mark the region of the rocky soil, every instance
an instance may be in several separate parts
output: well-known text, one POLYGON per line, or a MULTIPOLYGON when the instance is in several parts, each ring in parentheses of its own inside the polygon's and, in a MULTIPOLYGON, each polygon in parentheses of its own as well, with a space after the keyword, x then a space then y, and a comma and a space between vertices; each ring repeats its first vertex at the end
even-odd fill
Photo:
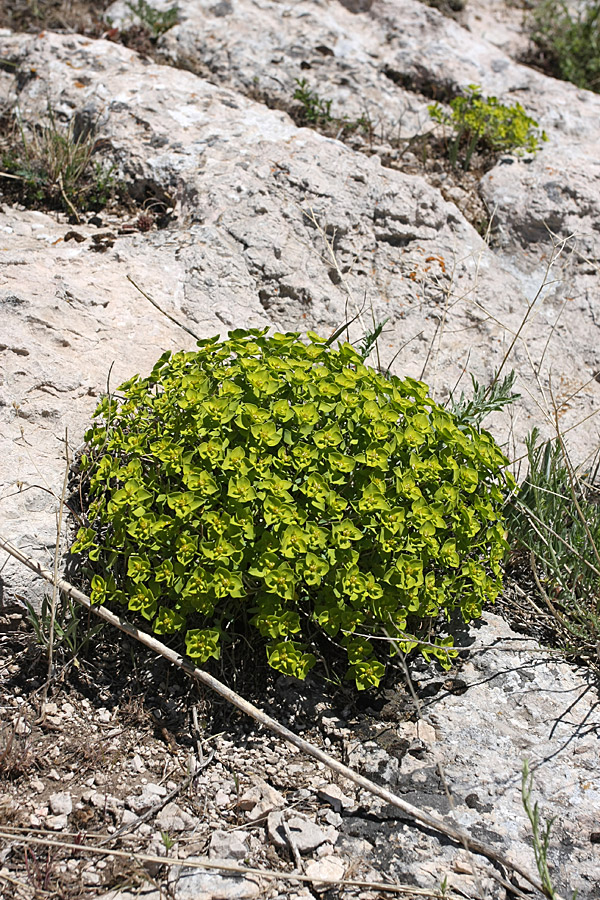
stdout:
MULTIPOLYGON (((0 256, 0 534, 51 567, 56 543, 56 513, 68 456, 73 458, 101 394, 136 372, 146 373, 164 349, 193 348, 195 338, 257 325, 327 334, 358 313, 352 337, 387 319, 379 348, 381 364, 427 381, 438 400, 468 385, 467 371, 487 384, 501 365, 516 372, 520 401, 489 425, 513 459, 522 454, 523 440, 534 424, 550 435, 557 421, 579 463, 599 446, 600 316, 598 265, 600 98, 518 63, 527 48, 520 9, 480 0, 447 15, 415 0, 306 0, 292 4, 265 0, 187 0, 179 5, 178 23, 159 36, 141 38, 138 18, 119 0, 83 34, 46 31, 0 31, 0 114, 5 124, 17 106, 24 120, 37 121, 51 108, 58 120, 97 133, 96 155, 114 168, 128 202, 85 216, 16 204, 11 186, 1 178, 0 256), (469 174, 449 168, 442 133, 433 133, 427 104, 447 101, 472 82, 509 104, 518 99, 549 135, 537 156, 477 157, 469 174), (301 80, 331 108, 327 121, 311 122, 294 94, 301 80)), ((245 724, 155 662, 134 652, 104 632, 97 647, 66 667, 43 704, 44 667, 22 615, 23 603, 40 604, 46 590, 32 575, 1 555, 0 897, 177 897, 385 896, 378 888, 324 888, 317 878, 404 883, 430 893, 443 886, 461 896, 511 898, 524 883, 505 885, 513 877, 341 782, 262 730, 245 724), (141 855, 222 858, 285 874, 299 867, 309 880, 297 882, 143 862, 141 855), (23 834, 44 839, 48 830, 56 837, 122 850, 120 857, 21 843, 23 834)), ((449 675, 415 669, 416 705, 398 669, 378 695, 360 703, 326 683, 292 684, 266 676, 257 700, 279 718, 351 765, 416 803, 452 819, 534 871, 531 829, 521 803, 521 762, 530 759, 542 815, 556 817, 548 854, 557 889, 585 900, 599 897, 598 691, 588 669, 569 666, 489 613, 483 624, 464 630, 462 661, 449 675)))

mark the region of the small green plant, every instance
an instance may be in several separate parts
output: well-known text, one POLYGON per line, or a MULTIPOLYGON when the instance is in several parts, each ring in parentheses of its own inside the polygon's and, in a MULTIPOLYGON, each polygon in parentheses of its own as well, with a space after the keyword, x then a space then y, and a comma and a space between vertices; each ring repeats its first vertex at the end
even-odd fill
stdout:
POLYGON ((555 818, 551 818, 543 827, 540 819, 538 803, 531 805, 531 797, 533 789, 533 776, 530 772, 528 760, 524 759, 522 770, 522 785, 521 789, 523 806, 526 812, 531 825, 535 860, 546 897, 552 900, 556 897, 548 867, 547 856, 552 825, 555 818))
POLYGON ((172 849, 176 842, 170 835, 168 831, 161 831, 161 840, 167 852, 172 849))
POLYGON ((251 625, 266 642, 267 662, 281 673, 304 678, 317 659, 312 652, 316 632, 323 631, 348 653, 348 674, 360 690, 379 683, 384 671, 371 639, 392 625, 405 636, 399 644, 404 653, 417 648, 448 667, 453 638, 436 638, 431 627, 438 616, 459 609, 465 622, 479 615, 484 601, 495 599, 501 587, 501 562, 507 548, 502 513, 505 492, 514 487, 505 459, 490 435, 463 424, 429 398, 425 383, 383 375, 365 365, 360 354, 347 342, 335 348, 312 332, 305 344, 296 333, 271 335, 255 329, 199 341, 197 352, 163 353, 148 378, 133 377, 99 404, 80 465, 89 489, 88 521, 79 531, 71 552, 87 557, 92 602, 122 605, 147 620, 158 635, 184 632, 187 654, 202 663, 220 656, 221 644, 251 625))
POLYGON ((486 417, 493 412, 498 411, 519 399, 520 395, 511 392, 516 378, 516 373, 512 371, 501 380, 494 380, 490 386, 486 387, 480 384, 472 374, 471 378, 473 391, 471 398, 467 399, 462 391, 458 401, 451 400, 450 409, 460 423, 469 424, 478 429, 486 417))
POLYGON ((544 0, 535 7, 533 15, 531 38, 541 55, 543 63, 552 70, 553 74, 578 86, 596 92, 600 92, 600 2, 585 2, 577 5, 576 10, 560 0, 544 0))
POLYGON ((24 122, 18 110, 16 114, 16 131, 19 138, 9 142, 2 154, 3 175, 19 182, 23 201, 28 205, 44 204, 76 214, 78 210, 102 209, 116 193, 117 185, 113 168, 91 161, 97 141, 93 129, 76 134, 74 117, 66 127, 59 124, 52 108, 48 107, 46 121, 35 125, 24 122))
POLYGON ((333 135, 339 138, 358 132, 365 134, 371 138, 373 133, 373 126, 367 115, 352 120, 348 116, 338 117, 332 115, 331 110, 333 100, 321 98, 317 92, 311 89, 306 79, 295 78, 296 88, 292 99, 298 101, 301 106, 299 114, 297 109, 290 110, 295 117, 298 124, 305 125, 318 129, 329 135, 333 135))
MULTIPOLYGON (((60 648, 64 649, 71 657, 76 658, 90 641, 101 631, 103 624, 98 624, 92 627, 80 621, 81 610, 70 598, 63 596, 61 601, 57 607, 53 630, 53 642, 55 651, 60 648)), ((35 634, 38 644, 46 650, 50 647, 51 635, 52 602, 45 594, 38 611, 32 604, 27 603, 27 616, 35 634)))
POLYGON ((137 3, 127 2, 126 6, 140 21, 143 26, 147 28, 153 38, 157 38, 178 23, 179 13, 179 7, 175 5, 165 10, 158 10, 145 0, 137 0, 137 3))
POLYGON ((292 98, 299 102, 303 108, 303 114, 308 124, 317 126, 326 123, 331 122, 333 118, 331 112, 332 100, 325 100, 319 96, 316 92, 311 89, 306 79, 300 79, 296 78, 295 82, 297 86, 292 98))
POLYGON ((539 591, 555 622, 565 648, 576 655, 591 652, 594 657, 600 633, 600 488, 594 484, 593 476, 586 478, 574 473, 565 457, 560 439, 539 444, 539 433, 534 429, 527 441, 529 472, 517 494, 513 497, 507 510, 507 522, 510 535, 516 546, 527 551, 527 561, 539 591))
POLYGON ((469 168, 475 149, 479 146, 495 154, 500 152, 533 153, 539 149, 540 141, 548 140, 545 132, 539 131, 537 122, 527 115, 523 107, 518 103, 508 106, 501 104, 495 96, 484 98, 478 85, 469 85, 464 95, 454 98, 450 103, 450 114, 438 102, 428 107, 430 116, 434 121, 450 128, 455 133, 449 144, 449 156, 452 167, 456 167, 461 150, 463 154, 463 166, 465 170, 469 168))

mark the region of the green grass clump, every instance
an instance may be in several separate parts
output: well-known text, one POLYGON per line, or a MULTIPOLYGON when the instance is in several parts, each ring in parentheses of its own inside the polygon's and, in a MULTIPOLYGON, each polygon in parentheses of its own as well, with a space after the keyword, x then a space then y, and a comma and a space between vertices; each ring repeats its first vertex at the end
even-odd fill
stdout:
POLYGON ((134 376, 98 406, 81 463, 89 494, 88 519, 71 550, 87 557, 93 603, 119 604, 144 617, 158 634, 184 633, 188 656, 202 663, 219 655, 223 642, 254 628, 266 643, 268 664, 283 673, 303 678, 316 661, 314 639, 320 630, 347 651, 349 677, 362 689, 379 683, 384 671, 373 641, 391 628, 405 653, 417 647, 447 667, 453 639, 435 637, 431 623, 458 608, 465 622, 480 614, 484 601, 494 599, 501 588, 501 561, 507 548, 502 511, 506 489, 514 487, 504 457, 490 435, 460 421, 429 398, 426 384, 410 379, 388 378, 365 365, 360 354, 347 342, 335 349, 312 332, 305 344, 297 333, 266 335, 267 330, 231 331, 228 340, 203 339, 195 352, 163 353, 148 378, 134 376))
POLYGON ((508 530, 517 547, 527 552, 527 561, 539 592, 555 624, 556 631, 564 648, 575 655, 590 653, 594 659, 600 636, 600 491, 593 474, 585 479, 574 471, 565 455, 561 439, 538 444, 539 433, 534 429, 527 442, 529 469, 527 476, 508 508, 508 530))
POLYGON ((600 2, 583 2, 576 12, 560 0, 544 0, 534 9, 531 39, 541 55, 543 63, 559 78, 569 81, 578 86, 596 92, 600 91, 600 2))
POLYGON ((539 149, 540 141, 548 140, 545 133, 538 130, 538 123, 527 114, 519 102, 509 106, 500 103, 495 96, 483 97, 478 85, 469 85, 464 95, 454 98, 450 103, 449 114, 438 102, 428 107, 431 118, 435 121, 450 128, 454 134, 448 145, 450 163, 455 167, 461 154, 463 167, 466 171, 469 167, 473 154, 478 147, 490 153, 514 152, 519 155, 525 152, 534 153, 539 149))
POLYGON ((76 133, 74 116, 67 126, 59 123, 52 108, 48 107, 45 121, 34 124, 24 122, 18 110, 2 151, 2 175, 13 187, 13 193, 27 206, 61 209, 76 216, 83 211, 103 209, 118 193, 119 187, 112 166, 93 160, 97 139, 93 128, 76 133))

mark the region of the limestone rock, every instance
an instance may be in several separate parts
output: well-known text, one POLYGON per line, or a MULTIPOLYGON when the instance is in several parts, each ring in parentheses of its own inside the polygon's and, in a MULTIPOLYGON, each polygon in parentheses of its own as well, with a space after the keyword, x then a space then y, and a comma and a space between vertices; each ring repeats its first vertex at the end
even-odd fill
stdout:
POLYGON ((216 858, 227 859, 244 859, 248 853, 248 848, 246 843, 247 833, 238 831, 231 833, 217 830, 211 835, 209 851, 209 855, 212 859, 216 858))
POLYGON ((320 846, 328 839, 328 834, 308 818, 300 814, 289 815, 279 812, 273 812, 268 816, 267 825, 269 837, 274 844, 280 848, 289 847, 282 821, 284 814, 293 841, 300 853, 308 853, 320 846))
POLYGON ((261 891, 258 883, 252 879, 233 874, 222 874, 217 871, 186 867, 185 866, 175 874, 173 881, 173 889, 176 900, 252 900, 260 895, 261 891))
POLYGON ((285 800, 281 793, 274 789, 263 779, 254 775, 254 786, 250 788, 244 793, 240 799, 239 805, 240 809, 245 811, 247 819, 252 822, 260 820, 276 809, 285 805, 285 800))
POLYGON ((343 860, 333 856, 328 856, 320 860, 312 862, 306 868, 306 874, 315 880, 313 883, 314 890, 320 893, 331 889, 331 886, 325 882, 331 881, 341 880, 344 876, 346 865, 343 860), (319 879, 326 879, 324 882, 319 879))
POLYGON ((72 799, 70 793, 66 791, 63 791, 52 794, 49 798, 49 805, 53 815, 56 816, 67 816, 72 812, 73 806, 72 799))
POLYGON ((169 832, 179 832, 183 831, 187 828, 193 828, 197 821, 182 809, 175 802, 170 802, 158 813, 155 820, 158 827, 162 830, 169 832))

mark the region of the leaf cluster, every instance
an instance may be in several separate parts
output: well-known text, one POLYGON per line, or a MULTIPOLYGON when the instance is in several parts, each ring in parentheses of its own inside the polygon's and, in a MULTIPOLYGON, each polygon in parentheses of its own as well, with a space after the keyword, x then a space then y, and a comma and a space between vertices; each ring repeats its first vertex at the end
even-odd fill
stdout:
POLYGON ((350 119, 346 116, 340 117, 333 116, 331 112, 333 100, 322 98, 317 92, 310 87, 308 82, 305 78, 295 80, 296 88, 292 98, 300 104, 300 115, 296 117, 297 123, 319 129, 327 133, 331 132, 337 135, 346 134, 359 130, 367 133, 371 132, 372 127, 367 117, 363 116, 357 119, 350 119))
POLYGON ((127 8, 139 19, 141 23, 150 33, 152 37, 156 39, 178 23, 179 19, 179 7, 175 5, 164 10, 157 9, 145 0, 137 0, 137 3, 129 2, 126 3, 127 8))
POLYGON ((417 648, 448 666, 452 640, 432 637, 431 623, 458 608, 465 621, 480 614, 484 600, 494 600, 501 586, 501 561, 507 548, 502 511, 505 490, 513 487, 505 459, 490 435, 463 424, 429 398, 426 384, 410 379, 387 378, 365 365, 359 353, 347 342, 334 349, 312 332, 305 344, 297 333, 272 334, 256 329, 198 341, 198 351, 162 354, 148 378, 133 377, 98 405, 80 466, 89 483, 88 520, 71 549, 88 558, 93 603, 117 603, 144 617, 158 634, 185 632, 187 654, 201 663, 219 655, 222 642, 249 625, 261 634, 271 667, 302 679, 316 661, 310 641, 320 629, 347 652, 348 675, 360 689, 378 684, 385 669, 373 646, 384 629, 394 629, 405 652, 417 648))
POLYGON ((318 93, 310 88, 307 80, 303 78, 301 79, 295 78, 296 88, 293 95, 293 99, 299 102, 303 109, 304 116, 308 124, 315 125, 331 122, 333 118, 331 114, 332 99, 326 100, 320 97, 318 93))
POLYGON ((463 151, 463 166, 465 170, 469 168, 474 151, 479 146, 493 153, 513 151, 520 155, 524 153, 534 153, 539 149, 540 141, 546 141, 547 137, 544 131, 539 131, 537 122, 527 115, 521 104, 516 103, 511 106, 504 105, 494 96, 483 98, 479 85, 469 85, 464 95, 454 98, 450 103, 450 113, 436 102, 428 107, 431 118, 435 121, 452 129, 454 136, 449 144, 449 157, 453 168, 457 164, 459 152, 463 151))
POLYGON ((560 0, 544 0, 534 9, 531 39, 541 54, 543 60, 556 76, 571 82, 579 87, 597 92, 600 91, 600 2, 586 2, 578 4, 576 10, 560 0))
POLYGON ((468 423, 476 428, 480 427, 483 420, 491 413, 502 410, 506 406, 516 401, 522 395, 511 392, 517 375, 514 370, 501 380, 494 380, 491 385, 485 386, 479 383, 475 377, 471 375, 473 392, 471 397, 467 398, 462 390, 458 401, 452 400, 450 408, 460 423, 468 423))

